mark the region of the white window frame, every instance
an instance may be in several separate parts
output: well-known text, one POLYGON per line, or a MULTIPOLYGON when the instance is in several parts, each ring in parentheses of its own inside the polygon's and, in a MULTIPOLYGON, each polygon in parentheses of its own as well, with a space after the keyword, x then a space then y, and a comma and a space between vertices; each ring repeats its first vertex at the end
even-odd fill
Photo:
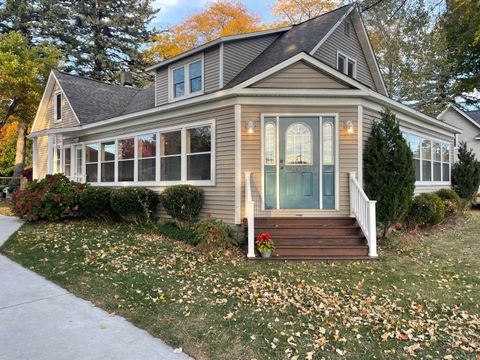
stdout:
POLYGON ((204 68, 205 65, 203 52, 200 57, 198 56, 182 64, 169 66, 168 73, 168 92, 169 102, 173 102, 204 94, 205 79, 204 74, 205 73, 204 68), (199 61, 201 61, 201 71, 202 83, 201 90, 192 93, 190 89, 189 65, 199 61), (184 68, 184 96, 175 97, 174 91, 173 74, 174 71, 181 68, 184 68))
POLYGON ((58 90, 54 92, 54 123, 58 123, 62 121, 63 115, 63 110, 62 105, 63 99, 63 95, 61 90, 58 90), (60 95, 60 118, 57 118, 57 109, 58 99, 58 95, 60 95))
MULTIPOLYGON (((98 175, 97 182, 90 182, 90 184, 97 186, 152 186, 162 187, 181 184, 185 184, 199 186, 215 186, 216 182, 215 176, 216 172, 216 132, 215 119, 202 121, 158 129, 152 129, 123 135, 116 137, 103 138, 93 141, 83 143, 84 147, 83 155, 84 175, 86 180, 86 153, 85 149, 87 145, 97 144, 99 149, 98 160, 98 175), (203 127, 209 125, 211 130, 210 173, 210 180, 187 180, 187 164, 186 141, 186 130, 193 128, 203 127), (163 133, 172 132, 175 131, 181 131, 181 180, 171 181, 160 181, 160 175, 161 160, 160 153, 160 135, 163 133), (156 181, 138 181, 138 145, 138 135, 156 134, 156 181), (134 157, 134 181, 118 181, 118 141, 134 137, 134 144, 135 148, 134 157), (101 182, 101 142, 115 141, 116 145, 115 152, 115 182, 101 182)), ((209 152, 193 153, 196 154, 205 154, 209 152)))
POLYGON ((70 174, 68 177, 69 179, 73 177, 73 156, 72 152, 74 148, 70 145, 65 145, 63 148, 62 153, 63 151, 62 158, 62 173, 66 176, 67 176, 65 171, 66 163, 66 150, 69 149, 70 149, 70 174))
POLYGON ((415 136, 420 138, 420 180, 415 182, 415 186, 422 185, 430 185, 451 186, 451 176, 452 158, 452 154, 453 144, 447 141, 438 139, 434 137, 426 136, 417 132, 407 129, 401 129, 402 134, 403 136, 407 135, 415 136), (431 165, 431 181, 423 181, 423 158, 422 143, 425 139, 425 141, 430 141, 431 149, 431 159, 426 161, 430 161, 431 165), (440 144, 441 150, 441 181, 434 181, 434 163, 435 163, 433 151, 433 146, 434 142, 440 144), (443 160, 443 149, 442 145, 449 145, 449 181, 443 181, 443 165, 445 164, 443 160))
POLYGON ((337 51, 336 64, 336 69, 344 74, 348 76, 348 63, 349 61, 353 62, 354 65, 352 78, 356 79, 357 77, 357 61, 351 57, 350 57, 344 53, 337 51), (344 57, 345 61, 343 69, 341 70, 338 69, 339 65, 339 58, 340 56, 344 57))

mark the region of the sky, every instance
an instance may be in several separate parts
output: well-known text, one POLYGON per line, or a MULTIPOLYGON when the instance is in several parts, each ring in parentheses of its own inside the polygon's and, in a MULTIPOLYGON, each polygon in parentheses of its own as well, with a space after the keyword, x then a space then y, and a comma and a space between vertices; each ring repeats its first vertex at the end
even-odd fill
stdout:
MULTIPOLYGON (((160 10, 150 26, 160 29, 166 28, 170 25, 175 25, 181 22, 185 18, 193 14, 198 12, 205 7, 209 3, 213 0, 155 0, 153 3, 153 7, 160 10)), ((249 9, 260 16, 263 22, 268 23, 272 21, 271 12, 271 5, 273 0, 243 0, 242 3, 249 9)))

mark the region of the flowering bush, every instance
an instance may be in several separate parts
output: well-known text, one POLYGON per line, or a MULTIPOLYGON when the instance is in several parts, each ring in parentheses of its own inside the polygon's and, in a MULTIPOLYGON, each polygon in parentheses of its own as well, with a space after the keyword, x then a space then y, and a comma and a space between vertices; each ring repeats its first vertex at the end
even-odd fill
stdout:
POLYGON ((83 184, 78 183, 71 181, 62 174, 57 174, 53 175, 47 175, 43 180, 30 182, 24 190, 17 190, 12 197, 12 210, 16 215, 29 221, 48 220, 58 220, 78 216, 79 210, 80 195, 84 188, 83 184))
POLYGON ((262 233, 257 237, 256 241, 256 245, 259 252, 262 253, 275 250, 275 246, 271 237, 269 233, 262 233))

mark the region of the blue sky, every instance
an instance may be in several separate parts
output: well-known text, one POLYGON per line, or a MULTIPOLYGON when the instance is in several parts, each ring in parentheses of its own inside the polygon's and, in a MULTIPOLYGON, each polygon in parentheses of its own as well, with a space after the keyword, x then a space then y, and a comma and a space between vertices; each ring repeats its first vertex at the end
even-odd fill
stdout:
MULTIPOLYGON (((175 25, 181 22, 181 20, 188 16, 198 12, 208 4, 212 2, 212 0, 155 0, 153 4, 155 9, 161 9, 152 23, 153 26, 159 29, 165 28, 170 25, 175 25)), ((270 14, 271 10, 272 2, 268 0, 243 0, 242 3, 246 5, 247 8, 261 16, 263 22, 270 22, 272 19, 270 14)))

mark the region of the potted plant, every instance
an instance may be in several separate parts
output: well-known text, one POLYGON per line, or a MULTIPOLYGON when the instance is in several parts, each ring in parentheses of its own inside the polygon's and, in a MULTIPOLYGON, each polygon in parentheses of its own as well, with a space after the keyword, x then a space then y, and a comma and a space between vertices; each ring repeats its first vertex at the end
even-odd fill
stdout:
POLYGON ((262 233, 257 237, 256 241, 256 245, 259 252, 261 253, 262 257, 263 257, 267 258, 271 256, 271 251, 275 250, 275 246, 273 242, 269 233, 262 233))

